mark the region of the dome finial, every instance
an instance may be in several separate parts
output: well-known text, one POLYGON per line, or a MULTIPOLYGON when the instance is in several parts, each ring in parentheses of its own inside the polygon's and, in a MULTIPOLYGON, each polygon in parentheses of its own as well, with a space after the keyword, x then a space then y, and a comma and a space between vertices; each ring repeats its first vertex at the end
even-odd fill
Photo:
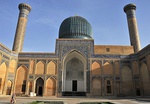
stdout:
POLYGON ((78 16, 76 12, 75 16, 78 16))

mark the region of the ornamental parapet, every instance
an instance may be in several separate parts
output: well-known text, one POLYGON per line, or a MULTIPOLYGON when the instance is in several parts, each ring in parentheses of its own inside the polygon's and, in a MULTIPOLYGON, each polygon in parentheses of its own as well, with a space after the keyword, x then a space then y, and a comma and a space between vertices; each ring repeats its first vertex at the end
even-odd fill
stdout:
POLYGON ((57 55, 54 53, 25 53, 21 52, 20 54, 19 52, 19 58, 57 58, 57 55))

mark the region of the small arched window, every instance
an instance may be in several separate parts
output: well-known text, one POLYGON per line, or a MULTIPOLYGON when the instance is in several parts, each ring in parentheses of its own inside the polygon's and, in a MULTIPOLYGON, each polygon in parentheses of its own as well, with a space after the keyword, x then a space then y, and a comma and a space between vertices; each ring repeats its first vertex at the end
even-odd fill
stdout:
POLYGON ((111 81, 109 80, 107 80, 107 87, 106 85, 107 89, 107 93, 109 94, 112 93, 111 88, 111 81))

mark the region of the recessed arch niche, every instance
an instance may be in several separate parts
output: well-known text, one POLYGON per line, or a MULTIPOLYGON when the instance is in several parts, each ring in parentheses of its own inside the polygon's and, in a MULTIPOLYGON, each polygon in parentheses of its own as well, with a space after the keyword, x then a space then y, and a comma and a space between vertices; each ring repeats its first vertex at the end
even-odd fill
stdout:
POLYGON ((133 92, 132 87, 133 89, 132 78, 132 74, 131 70, 128 66, 124 66, 121 70, 122 82, 122 93, 125 95, 132 95, 133 92))
POLYGON ((101 75, 101 65, 97 62, 95 61, 92 65, 92 69, 91 72, 92 70, 92 75, 101 75))
POLYGON ((56 75, 56 64, 52 61, 50 61, 47 65, 47 74, 56 75))
POLYGON ((16 79, 15 84, 15 92, 19 94, 19 93, 22 94, 20 93, 25 93, 26 89, 26 88, 27 74, 28 70, 26 66, 23 65, 21 66, 17 69, 16 79))
POLYGON ((47 79, 46 82, 46 95, 49 96, 54 96, 56 92, 56 80, 53 78, 51 77, 47 79))
POLYGON ((92 92, 93 96, 100 96, 101 94, 101 80, 95 78, 94 80, 93 78, 92 85, 92 92))
POLYGON ((62 79, 63 83, 62 90, 64 92, 86 92, 86 61, 82 54, 80 52, 73 50, 75 51, 72 51, 66 55, 63 61, 63 65, 62 74, 63 72, 62 79))
POLYGON ((143 85, 143 87, 144 95, 148 95, 146 96, 150 95, 150 87, 149 74, 148 75, 149 71, 148 73, 148 68, 146 64, 144 63, 142 63, 140 69, 141 77, 143 85))
POLYGON ((43 62, 41 61, 39 61, 36 65, 35 75, 36 74, 44 74, 44 68, 45 66, 43 62))
POLYGON ((5 62, 3 62, 0 66, 0 94, 3 94, 4 87, 6 74, 6 69, 7 67, 5 62))

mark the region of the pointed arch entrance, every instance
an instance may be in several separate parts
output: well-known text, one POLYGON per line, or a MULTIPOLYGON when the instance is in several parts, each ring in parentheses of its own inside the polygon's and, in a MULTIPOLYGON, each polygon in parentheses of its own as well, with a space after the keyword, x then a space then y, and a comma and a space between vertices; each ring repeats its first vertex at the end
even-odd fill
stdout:
POLYGON ((44 81, 40 76, 36 81, 36 86, 35 91, 38 97, 39 96, 43 96, 44 83, 44 81))
POLYGON ((56 80, 53 78, 48 78, 46 81, 46 95, 49 96, 54 96, 56 91, 56 80))
POLYGON ((77 51, 73 50, 75 51, 72 51, 68 54, 66 56, 63 61, 63 67, 62 74, 63 72, 62 80, 63 84, 62 86, 62 90, 63 94, 62 95, 72 96, 85 95, 86 89, 86 61, 82 54, 77 51))
POLYGON ((7 83, 7 90, 6 95, 11 95, 12 85, 12 81, 8 80, 7 83))

